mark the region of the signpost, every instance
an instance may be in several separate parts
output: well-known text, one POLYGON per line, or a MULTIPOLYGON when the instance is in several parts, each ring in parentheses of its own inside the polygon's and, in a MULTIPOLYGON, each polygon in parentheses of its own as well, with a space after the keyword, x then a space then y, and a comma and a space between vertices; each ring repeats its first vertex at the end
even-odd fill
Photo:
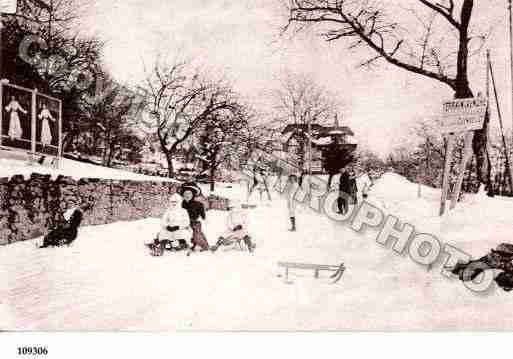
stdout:
POLYGON ((443 107, 442 133, 455 133, 481 129, 483 125, 485 117, 487 105, 487 99, 480 97, 476 98, 458 99, 444 102, 443 107))
POLYGON ((17 7, 17 0, 0 0, 0 13, 5 14, 12 14, 16 13, 17 7))
POLYGON ((459 198, 465 170, 468 162, 471 157, 472 145, 475 130, 482 129, 484 123, 488 102, 486 98, 478 96, 477 98, 456 99, 444 102, 443 106, 442 133, 447 134, 447 141, 441 198, 440 215, 444 215, 449 188, 449 182, 450 170, 455 139, 455 134, 465 133, 464 153, 459 168, 458 178, 452 193, 451 208, 454 208, 459 198))

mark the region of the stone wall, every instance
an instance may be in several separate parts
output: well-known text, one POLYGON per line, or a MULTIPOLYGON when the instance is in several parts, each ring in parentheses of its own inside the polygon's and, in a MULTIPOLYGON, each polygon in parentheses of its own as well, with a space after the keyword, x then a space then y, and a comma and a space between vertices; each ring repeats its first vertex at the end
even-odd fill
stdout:
MULTIPOLYGON (((77 203, 88 203, 93 207, 85 213, 83 225, 91 225, 106 224, 118 221, 126 221, 135 220, 151 217, 160 217, 165 211, 169 196, 176 191, 178 184, 166 182, 149 182, 96 179, 89 178, 77 180, 67 177, 61 176, 54 180, 48 175, 33 174, 26 180, 21 176, 14 176, 10 178, 0 178, 0 245, 36 238, 44 234, 62 221, 64 211, 77 203)), ((227 200, 220 198, 207 198, 203 199, 207 209, 226 209, 228 204, 227 200)))

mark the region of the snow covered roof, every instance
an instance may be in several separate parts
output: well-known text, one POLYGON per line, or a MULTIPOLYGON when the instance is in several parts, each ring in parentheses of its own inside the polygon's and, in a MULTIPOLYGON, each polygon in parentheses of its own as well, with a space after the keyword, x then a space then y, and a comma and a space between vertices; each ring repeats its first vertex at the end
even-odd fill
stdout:
POLYGON ((356 144, 354 145, 358 144, 358 141, 355 136, 348 136, 346 139, 346 143, 349 144, 356 144))
POLYGON ((332 143, 332 139, 329 137, 323 137, 316 139, 312 139, 312 142, 317 145, 328 145, 332 143))

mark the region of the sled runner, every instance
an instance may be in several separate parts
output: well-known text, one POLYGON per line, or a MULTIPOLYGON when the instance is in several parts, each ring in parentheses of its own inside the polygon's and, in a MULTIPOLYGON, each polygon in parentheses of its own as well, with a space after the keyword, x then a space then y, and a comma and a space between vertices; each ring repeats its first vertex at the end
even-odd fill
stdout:
POLYGON ((158 238, 152 243, 145 243, 145 246, 149 248, 150 250, 150 254, 153 256, 161 256, 163 255, 165 250, 170 251, 176 251, 185 250, 189 248, 189 246, 184 242, 179 242, 178 246, 172 244, 173 241, 167 240, 158 240, 158 238))
POLYGON ((305 263, 289 262, 278 262, 278 267, 285 267, 285 280, 288 281, 288 274, 290 268, 296 269, 313 270, 315 278, 319 278, 319 271, 333 271, 334 273, 330 275, 330 278, 333 279, 332 285, 333 284, 337 283, 341 278, 345 270, 344 262, 339 265, 326 265, 305 263))

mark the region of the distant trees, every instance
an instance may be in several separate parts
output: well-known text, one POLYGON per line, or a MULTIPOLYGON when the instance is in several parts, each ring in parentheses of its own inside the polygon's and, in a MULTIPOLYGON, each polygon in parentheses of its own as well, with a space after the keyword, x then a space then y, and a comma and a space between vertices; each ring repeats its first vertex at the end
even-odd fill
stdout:
POLYGON ((282 128, 290 124, 300 125, 301 131, 305 131, 305 136, 301 136, 302 139, 299 144, 299 166, 304 167, 306 161, 305 156, 307 152, 306 130, 309 124, 326 124, 333 119, 340 109, 340 103, 335 100, 335 96, 325 88, 315 83, 314 80, 303 74, 299 74, 288 72, 281 78, 280 86, 273 94, 276 103, 275 107, 276 117, 280 122, 282 128))
POLYGON ((132 162, 137 162, 141 159, 140 152, 143 146, 143 134, 136 133, 134 126, 139 115, 143 104, 137 94, 112 80, 108 80, 108 89, 99 96, 91 97, 87 96, 83 99, 82 114, 84 126, 80 132, 78 144, 82 147, 80 152, 89 152, 101 156, 102 164, 110 167, 115 159, 126 158, 132 162), (84 140, 79 140, 85 136, 88 137, 84 140))
MULTIPOLYGON (((412 1, 407 4, 399 2, 334 0, 288 0, 289 17, 285 29, 301 30, 316 27, 321 37, 330 42, 346 40, 350 49, 362 48, 367 50, 368 57, 360 64, 364 66, 373 66, 383 60, 396 67, 438 82, 453 89, 455 98, 473 97, 473 93, 469 81, 469 58, 480 51, 486 37, 486 31, 470 25, 475 12, 475 0, 462 0, 457 2, 452 0, 433 1, 425 0, 412 1)), ((487 137, 488 119, 485 119, 484 129, 476 131, 473 144, 477 167, 477 172, 480 182, 489 184, 490 166, 487 154, 487 137)))
POLYGON ((166 158, 168 166, 168 176, 173 177, 174 171, 173 160, 182 145, 194 135, 198 135, 201 129, 214 119, 218 119, 222 116, 237 116, 241 107, 237 96, 230 86, 223 81, 210 79, 198 71, 194 70, 184 62, 177 62, 171 65, 156 62, 141 88, 149 115, 145 125, 156 134, 162 152, 166 158))
POLYGON ((242 141, 241 132, 247 125, 247 120, 242 112, 229 112, 225 113, 216 113, 206 119, 199 137, 199 153, 203 162, 203 167, 209 174, 210 186, 210 190, 214 192, 215 184, 215 176, 221 164, 225 164, 231 159, 231 155, 239 151, 242 146, 242 141))
POLYGON ((337 174, 341 169, 345 167, 349 164, 355 162, 354 148, 350 147, 342 147, 336 143, 331 143, 327 149, 323 151, 323 164, 325 169, 328 173, 328 188, 330 188, 333 176, 337 174))
POLYGON ((103 44, 97 37, 84 37, 77 34, 76 27, 81 17, 81 0, 19 0, 18 5, 18 13, 11 15, 4 15, 4 28, 2 32, 2 57, 1 75, 12 83, 34 89, 62 100, 63 134, 63 152, 78 152, 84 155, 100 155, 104 165, 111 166, 116 159, 125 158, 136 161, 139 159, 138 151, 141 141, 129 126, 130 122, 135 115, 134 110, 138 105, 135 94, 113 81, 102 65, 102 56, 103 44), (102 153, 98 153, 99 146, 104 149, 102 153))
POLYGON ((101 41, 93 37, 81 37, 73 30, 80 18, 80 2, 76 0, 66 1, 62 0, 46 1, 24 0, 18 2, 18 12, 13 15, 4 15, 4 28, 2 32, 2 45, 3 55, 1 71, 3 77, 8 79, 13 83, 40 91, 61 99, 63 104, 63 130, 65 134, 63 147, 65 152, 71 150, 71 143, 75 142, 84 126, 81 106, 85 94, 94 91, 96 73, 101 72, 101 53, 103 45, 101 41))

